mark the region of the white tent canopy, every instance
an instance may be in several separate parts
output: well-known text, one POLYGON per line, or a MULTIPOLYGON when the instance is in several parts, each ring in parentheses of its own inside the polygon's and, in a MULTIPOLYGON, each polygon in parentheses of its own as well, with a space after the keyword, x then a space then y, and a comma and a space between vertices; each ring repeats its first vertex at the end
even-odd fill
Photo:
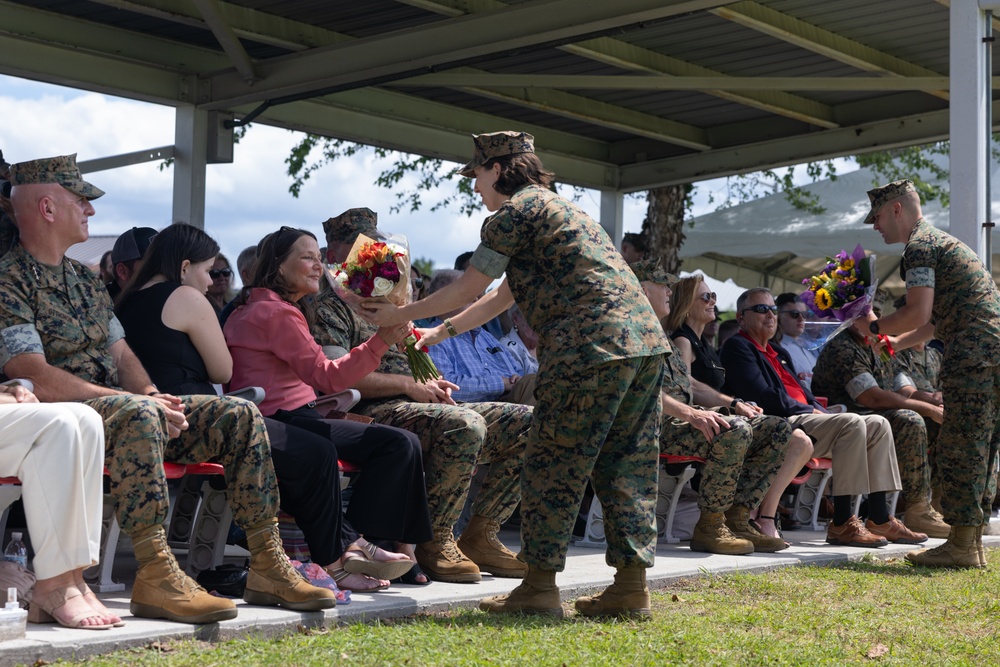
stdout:
MULTIPOLYGON (((794 208, 780 193, 695 218, 680 252, 683 271, 700 271, 718 280, 730 279, 744 287, 767 286, 775 293, 802 291, 801 281, 821 269, 827 256, 832 256, 841 250, 851 251, 859 242, 869 254, 876 254, 880 285, 896 295, 902 294, 904 287, 897 273, 903 244, 886 245, 880 235, 862 221, 870 208, 866 191, 879 184, 869 169, 861 169, 830 179, 803 187, 817 196, 826 213, 816 214, 794 208)), ((938 228, 949 230, 949 213, 937 200, 923 205, 924 217, 938 228)), ((994 254, 994 277, 998 278, 1000 255, 994 254)), ((1000 201, 993 199, 993 220, 1000 212, 1000 201)), ((995 231, 993 237, 994 252, 1000 247, 1000 235, 995 231)), ((997 184, 1000 167, 994 163, 992 179, 997 184)))

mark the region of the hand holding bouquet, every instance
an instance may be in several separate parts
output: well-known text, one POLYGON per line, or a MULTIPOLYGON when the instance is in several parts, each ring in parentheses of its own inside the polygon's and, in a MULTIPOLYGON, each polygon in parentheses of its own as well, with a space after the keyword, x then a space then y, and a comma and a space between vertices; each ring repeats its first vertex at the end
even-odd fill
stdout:
POLYGON ((827 264, 822 272, 802 281, 809 288, 800 295, 807 307, 820 318, 841 322, 840 326, 817 342, 814 347, 820 347, 836 335, 853 324, 855 320, 869 313, 877 286, 875 274, 875 255, 866 256, 863 247, 859 244, 850 255, 843 250, 833 258, 827 257, 827 264))
MULTIPOLYGON (((380 297, 397 306, 402 306, 410 301, 410 258, 406 238, 400 235, 382 235, 377 239, 361 234, 354 243, 345 262, 337 266, 328 266, 326 271, 328 279, 335 292, 364 318, 365 312, 359 307, 363 298, 380 297)), ((419 336, 413 329, 405 340, 405 351, 414 379, 421 382, 441 377, 429 355, 425 346, 417 347, 419 336)))

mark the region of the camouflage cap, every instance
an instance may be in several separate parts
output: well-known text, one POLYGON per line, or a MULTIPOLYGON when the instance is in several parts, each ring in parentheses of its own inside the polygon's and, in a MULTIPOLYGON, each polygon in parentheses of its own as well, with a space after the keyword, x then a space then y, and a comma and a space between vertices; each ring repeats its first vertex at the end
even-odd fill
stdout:
POLYGON ((864 220, 864 224, 874 224, 874 218, 878 211, 888 202, 910 192, 917 192, 916 188, 911 180, 898 180, 877 188, 868 191, 867 194, 871 203, 871 210, 864 220))
POLYGON ((473 159, 458 172, 462 177, 474 177, 474 169, 485 164, 490 160, 502 156, 527 153, 534 153, 534 136, 523 132, 504 131, 492 133, 473 135, 474 147, 473 159))
POLYGON ((335 217, 331 217, 323 223, 324 232, 328 243, 353 243, 360 233, 369 233, 377 228, 377 213, 368 208, 352 208, 335 217))
POLYGON ((678 282, 678 277, 672 274, 667 272, 662 268, 658 259, 647 259, 635 262, 629 265, 632 270, 640 282, 650 282, 663 285, 672 285, 678 282))
POLYGON ((104 196, 104 191, 83 180, 82 175, 76 163, 76 154, 71 155, 51 157, 18 163, 11 165, 10 179, 13 186, 35 184, 58 184, 76 194, 91 200, 104 196))

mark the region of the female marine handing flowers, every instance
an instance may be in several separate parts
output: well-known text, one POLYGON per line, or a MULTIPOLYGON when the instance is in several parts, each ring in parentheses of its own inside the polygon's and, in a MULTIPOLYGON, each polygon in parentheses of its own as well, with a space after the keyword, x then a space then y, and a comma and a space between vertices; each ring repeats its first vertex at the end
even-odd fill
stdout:
MULTIPOLYGON (((362 298, 381 297, 399 307, 410 302, 410 261, 407 241, 404 236, 383 234, 377 239, 361 234, 357 238, 345 262, 341 265, 327 268, 327 276, 333 288, 345 302, 357 308, 362 298)), ((440 378, 440 374, 424 347, 418 348, 419 334, 415 329, 405 340, 405 351, 414 379, 419 382, 440 378)))

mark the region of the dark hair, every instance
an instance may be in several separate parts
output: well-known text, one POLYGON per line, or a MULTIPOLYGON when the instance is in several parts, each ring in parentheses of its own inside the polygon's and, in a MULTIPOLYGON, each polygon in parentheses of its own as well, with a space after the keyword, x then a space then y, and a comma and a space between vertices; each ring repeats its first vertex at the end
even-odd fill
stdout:
POLYGON ((790 304, 804 303, 800 295, 793 293, 782 293, 775 298, 775 305, 779 307, 779 309, 784 306, 790 304))
POLYGON ((297 302, 293 302, 288 298, 291 292, 288 285, 279 270, 282 263, 287 260, 295 243, 305 235, 317 240, 316 236, 309 231, 283 226, 277 231, 267 235, 257 244, 257 257, 251 282, 243 288, 238 298, 237 305, 246 304, 251 288, 265 288, 275 292, 283 299, 296 306, 303 314, 311 326, 313 320, 313 311, 311 299, 301 299, 297 302))
POLYGON ((134 273, 115 301, 117 309, 128 297, 156 275, 162 275, 172 282, 181 282, 181 265, 185 259, 193 264, 213 259, 219 254, 220 247, 214 239, 202 230, 188 224, 178 222, 167 227, 155 236, 147 249, 140 269, 134 273))
POLYGON ((473 251, 466 251, 461 254, 456 258, 454 266, 454 270, 464 271, 467 267, 474 253, 473 251))
POLYGON ((641 233, 625 233, 623 236, 622 243, 628 243, 634 247, 638 251, 644 253, 648 252, 648 245, 645 236, 641 233))
POLYGON ((528 184, 535 184, 551 189, 555 174, 545 170, 539 158, 533 153, 521 153, 499 157, 487 161, 483 167, 491 170, 494 164, 500 164, 500 172, 498 178, 493 187, 498 193, 509 196, 513 194, 528 184))

